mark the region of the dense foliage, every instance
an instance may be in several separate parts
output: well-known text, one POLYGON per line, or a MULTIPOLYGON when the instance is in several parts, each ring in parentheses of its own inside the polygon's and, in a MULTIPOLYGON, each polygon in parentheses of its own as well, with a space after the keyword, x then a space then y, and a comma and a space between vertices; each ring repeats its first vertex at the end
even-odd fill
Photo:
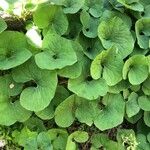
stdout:
POLYGON ((2 3, 9 7, 1 6, 2 14, 5 13, 0 19, 0 126, 0 147, 9 150, 18 150, 22 149, 29 150, 124 150, 150 150, 150 0, 51 0, 41 1, 31 0, 18 2, 15 0, 7 0, 2 3))

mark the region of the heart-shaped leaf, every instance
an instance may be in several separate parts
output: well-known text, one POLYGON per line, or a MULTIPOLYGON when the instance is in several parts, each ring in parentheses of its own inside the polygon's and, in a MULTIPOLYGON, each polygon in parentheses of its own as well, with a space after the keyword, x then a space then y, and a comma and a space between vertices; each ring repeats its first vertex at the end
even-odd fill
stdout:
POLYGON ((147 58, 143 55, 135 55, 131 57, 125 62, 123 69, 123 79, 127 79, 127 75, 129 80, 129 81, 132 85, 136 85, 140 84, 148 77, 149 73, 148 63, 147 58))
POLYGON ((109 86, 112 86, 116 84, 122 80, 122 74, 123 62, 122 58, 118 55, 118 50, 114 47, 111 48, 106 51, 104 50, 98 55, 97 55, 93 62, 92 62, 90 70, 91 70, 91 75, 94 79, 98 79, 102 77, 103 78, 104 78, 109 86))
POLYGON ((122 94, 107 94, 103 99, 104 103, 106 103, 106 105, 99 113, 95 119, 94 123, 96 127, 103 131, 114 127, 122 123, 123 121, 125 105, 123 98, 121 95, 122 94))
POLYGON ((127 8, 135 11, 140 11, 140 12, 144 10, 144 9, 143 5, 138 1, 140 0, 116 0, 127 8))
POLYGON ((117 49, 118 47, 118 52, 121 57, 124 58, 130 54, 133 50, 134 44, 134 40, 128 26, 123 22, 123 20, 118 17, 114 17, 106 21, 102 21, 99 26, 98 29, 98 36, 100 39, 104 48, 108 49, 115 45, 117 49), (129 44, 126 44, 127 43, 129 44))
POLYGON ((149 39, 150 33, 150 18, 142 18, 138 20, 135 25, 135 29, 138 42, 138 44, 141 48, 146 49, 150 48, 149 44, 150 38, 149 39))
MULTIPOLYGON (((18 89, 18 85, 17 83, 13 81, 12 77, 9 75, 7 75, 3 77, 0 77, 0 86, 1 84, 0 93, 0 106, 1 104, 0 111, 0 124, 8 126, 14 124, 16 121, 23 122, 29 118, 31 114, 31 112, 23 108, 20 104, 20 102, 17 97, 10 96, 10 94, 12 95, 10 91, 14 91, 18 89)), ((17 95, 20 93, 15 94, 17 95)))
POLYGON ((28 81, 32 81, 31 82, 28 86, 28 83, 25 88, 22 92, 20 96, 20 102, 23 107, 29 110, 34 111, 40 111, 47 107, 54 96, 57 84, 57 76, 55 71, 51 72, 53 71, 42 70, 36 66, 36 65, 33 59, 30 59, 29 61, 22 65, 14 69, 12 73, 13 73, 13 77, 16 82, 23 83, 27 83, 28 81))
POLYGON ((55 69, 61 69, 67 66, 73 65, 73 64, 77 62, 77 58, 76 54, 72 45, 72 42, 64 38, 63 38, 56 34, 49 32, 48 32, 44 38, 43 43, 43 47, 44 51, 35 55, 35 60, 37 65, 42 69, 54 70, 55 69))
POLYGON ((0 34, 0 70, 5 70, 13 68, 22 64, 29 59, 32 55, 32 54, 27 48, 27 41, 25 36, 21 33, 13 31, 6 31, 0 34))

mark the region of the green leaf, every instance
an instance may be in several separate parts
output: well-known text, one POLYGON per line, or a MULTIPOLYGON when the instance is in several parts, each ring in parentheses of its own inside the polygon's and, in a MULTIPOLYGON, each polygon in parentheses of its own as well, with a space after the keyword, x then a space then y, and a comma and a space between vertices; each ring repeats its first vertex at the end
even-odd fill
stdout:
POLYGON ((53 129, 48 130, 47 134, 52 142, 53 148, 54 149, 65 150, 67 141, 68 135, 67 131, 62 129, 57 129, 53 128, 53 129))
POLYGON ((72 14, 77 13, 82 7, 84 3, 84 0, 64 0, 63 3, 63 7, 64 5, 63 9, 64 13, 69 14, 67 13, 72 14))
POLYGON ((37 67, 33 59, 30 60, 24 64, 14 69, 12 73, 15 81, 21 83, 26 83, 30 81, 30 83, 22 92, 20 96, 20 102, 22 106, 28 110, 35 111, 40 111, 47 107, 51 101, 54 96, 57 84, 57 76, 55 70, 54 72, 45 70, 41 70, 41 69, 37 67))
MULTIPOLYGON (((0 106, 1 104, 0 111, 0 124, 8 126, 13 124, 18 121, 20 122, 24 122, 26 120, 31 116, 31 112, 30 112, 23 108, 20 104, 20 102, 17 97, 11 97, 10 94, 10 88, 16 88, 17 86, 10 75, 6 75, 2 77, 0 77, 0 86, 1 84, 0 92, 0 106), (13 83, 13 87, 9 86, 13 83)), ((17 94, 19 94, 18 92, 17 94)), ((15 93, 14 95, 16 95, 15 93)))
POLYGON ((97 17, 97 18, 101 16, 104 8, 104 0, 95 0, 93 1, 89 0, 85 0, 85 4, 84 9, 87 10, 88 10, 88 11, 93 17, 97 17))
POLYGON ((5 30, 7 29, 7 25, 5 21, 3 20, 5 19, 0 18, 0 33, 1 33, 5 30))
POLYGON ((136 149, 138 144, 138 142, 137 142, 134 130, 130 129, 119 129, 117 133, 117 140, 120 144, 124 146, 125 149, 136 149))
POLYGON ((76 131, 74 132, 70 135, 69 136, 67 141, 66 150, 76 150, 77 148, 77 146, 75 142, 79 143, 83 143, 87 141, 89 137, 87 132, 83 131, 76 131))
POLYGON ((145 135, 143 134, 137 134, 137 141, 139 144, 137 146, 137 150, 149 150, 150 149, 150 145, 147 140, 145 135))
POLYGON ((149 73, 148 62, 145 56, 143 55, 135 55, 131 57, 125 62, 123 69, 123 79, 127 79, 127 75, 128 76, 129 82, 133 85, 137 85, 142 83, 147 78, 149 73))
POLYGON ((137 38, 138 44, 142 49, 145 49, 150 48, 149 44, 150 38, 149 39, 150 33, 150 18, 142 18, 138 20, 135 25, 135 29, 137 38))
MULTIPOLYGON (((112 11, 106 9, 103 13, 100 19, 101 23, 102 21, 106 21, 106 22, 111 20, 112 18, 117 17, 119 17, 122 21, 123 19, 124 24, 125 23, 130 29, 132 25, 132 20, 131 19, 127 14, 123 13, 122 13, 118 11, 112 10, 114 11, 110 10, 112 11)), ((113 1, 115 0, 111 0, 113 1)), ((119 6, 118 7, 119 9, 119 6)))
POLYGON ((107 93, 108 89, 108 87, 104 79, 101 78, 97 80, 92 79, 89 75, 88 70, 82 72, 81 76, 77 77, 79 78, 73 79, 69 79, 68 84, 68 89, 76 94, 80 97, 87 98, 85 99, 92 100, 96 99, 100 96, 104 96, 107 93))
POLYGON ((144 121, 147 126, 150 127, 150 111, 145 111, 144 114, 144 121))
POLYGON ((137 123, 142 117, 143 115, 143 111, 141 110, 140 109, 139 113, 130 118, 127 116, 125 116, 125 119, 129 122, 133 124, 137 123))
POLYGON ((68 26, 68 22, 67 18, 65 14, 63 14, 63 12, 61 8, 55 5, 51 5, 47 3, 46 5, 45 3, 43 4, 38 5, 37 9, 36 10, 33 14, 33 20, 36 25, 40 28, 44 29, 45 28, 54 28, 57 33, 62 35, 63 34, 67 31, 68 26))
POLYGON ((97 30, 99 23, 99 19, 93 17, 85 11, 82 11, 80 15, 80 19, 83 26, 82 30, 84 35, 90 38, 94 38, 97 37, 97 30))
POLYGON ((39 135, 37 137, 38 149, 48 150, 52 150, 53 148, 51 142, 47 133, 46 132, 43 132, 39 133, 39 135))
POLYGON ((138 103, 140 108, 146 111, 150 111, 150 96, 143 95, 145 96, 140 96, 138 99, 138 103))
POLYGON ((78 105, 78 106, 75 112, 75 115, 79 122, 84 123, 85 123, 90 126, 94 123, 94 121, 99 113, 100 110, 98 104, 99 101, 95 100, 97 101, 90 101, 90 102, 86 100, 82 100, 78 105))
POLYGON ((89 58, 93 60, 103 49, 104 51, 104 49, 99 39, 98 38, 94 39, 88 38, 83 35, 80 35, 78 41, 79 39, 79 43, 82 45, 83 49, 83 53, 89 58))
POLYGON ((61 103, 58 106, 55 111, 55 120, 56 124, 62 127, 68 127, 74 122, 75 118, 74 113, 74 108, 75 110, 77 96, 73 95, 72 95, 66 99, 61 103))
POLYGON ((150 85, 149 87, 150 83, 150 77, 148 77, 147 80, 145 80, 143 84, 142 89, 145 95, 150 95, 150 85))
POLYGON ((115 85, 114 86, 110 86, 109 89, 109 93, 115 93, 113 94, 117 93, 116 94, 121 92, 122 91, 123 91, 128 88, 129 88, 129 83, 127 81, 123 80, 121 81, 115 85))
POLYGON ((144 9, 143 5, 138 1, 140 0, 131 0, 133 1, 129 0, 116 0, 123 5, 128 9, 130 9, 136 11, 140 11, 140 12, 144 10, 144 9))
POLYGON ((25 146, 28 140, 29 142, 31 139, 35 139, 37 136, 37 132, 33 132, 31 131, 26 127, 25 127, 20 131, 22 132, 16 131, 13 132, 13 137, 15 138, 15 142, 16 142, 21 146, 25 146))
POLYGON ((46 130, 45 126, 42 120, 34 116, 31 116, 28 120, 23 123, 23 125, 29 129, 29 130, 33 131, 37 131, 38 133, 46 130))
POLYGON ((120 94, 106 94, 108 95, 104 96, 103 101, 104 103, 105 101, 106 105, 99 113, 97 117, 94 122, 95 126, 101 130, 103 131, 114 127, 122 123, 123 121, 125 105, 123 98, 120 94))
POLYGON ((121 150, 122 149, 121 145, 120 145, 116 142, 112 140, 110 140, 106 134, 100 133, 96 133, 98 134, 94 134, 91 138, 91 142, 92 146, 96 148, 96 150, 101 149, 99 148, 103 148, 107 150, 113 150, 111 149, 121 150))
POLYGON ((47 107, 41 111, 35 113, 37 116, 44 120, 48 120, 53 118, 54 116, 55 108, 64 100, 68 97, 69 97, 69 92, 62 86, 57 86, 57 87, 54 98, 52 100, 48 107, 47 107))
POLYGON ((6 31, 0 34, 0 70, 5 70, 13 68, 22 64, 26 61, 32 56, 31 52, 27 49, 27 41, 25 36, 21 33, 13 31, 6 31))
POLYGON ((133 50, 134 44, 134 40, 130 31, 128 27, 123 21, 123 20, 118 17, 114 17, 106 21, 102 21, 99 26, 98 29, 98 36, 100 39, 104 48, 108 49, 112 47, 113 45, 117 47, 115 48, 118 48, 118 52, 121 57, 124 58, 128 56, 133 50), (126 44, 127 43, 129 44, 126 44))
POLYGON ((59 35, 48 32, 44 38, 43 43, 43 47, 44 51, 35 55, 35 60, 37 65, 42 69, 54 70, 55 69, 61 69, 67 66, 68 66, 72 65, 77 62, 77 57, 73 45, 72 47, 72 42, 66 39, 59 36, 59 35))
POLYGON ((137 114, 140 110, 140 108, 138 104, 138 94, 137 94, 133 92, 132 92, 128 98, 128 101, 126 103, 126 111, 127 115, 129 118, 132 117, 137 114))
POLYGON ((58 7, 54 5, 44 4, 46 3, 42 4, 38 5, 38 6, 36 10, 33 15, 33 19, 35 24, 40 28, 44 28, 48 26, 49 24, 53 19, 57 10, 58 10, 58 7))
POLYGON ((70 79, 76 78, 80 76, 82 72, 82 62, 84 59, 84 55, 82 46, 78 43, 76 42, 72 42, 72 46, 74 47, 77 57, 77 62, 74 64, 70 66, 67 66, 59 70, 58 69, 58 74, 63 77, 68 78, 72 78, 70 79))
POLYGON ((91 75, 94 79, 98 79, 102 77, 103 78, 104 78, 109 86, 112 86, 116 84, 122 80, 122 74, 123 62, 122 58, 118 55, 118 52, 116 48, 114 47, 111 48, 106 51, 104 50, 98 55, 97 55, 93 62, 92 62, 90 70, 91 70, 91 75))

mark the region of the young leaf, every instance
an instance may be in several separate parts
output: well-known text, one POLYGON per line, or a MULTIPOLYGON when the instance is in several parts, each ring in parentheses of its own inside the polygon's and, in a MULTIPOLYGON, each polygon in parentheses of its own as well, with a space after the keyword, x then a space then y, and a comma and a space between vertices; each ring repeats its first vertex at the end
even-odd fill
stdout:
POLYGON ((136 85, 140 84, 148 77, 149 73, 148 63, 147 58, 143 55, 135 55, 131 57, 125 62, 123 69, 123 79, 127 79, 127 75, 129 80, 129 81, 132 85, 136 85))
POLYGON ((89 137, 87 132, 83 131, 76 131, 74 132, 70 135, 69 136, 67 141, 66 150, 76 150, 77 148, 77 146, 75 142, 73 141, 76 141, 78 143, 83 143, 87 141, 89 137))
POLYGON ((91 70, 91 75, 94 79, 98 79, 102 77, 103 78, 104 78, 109 86, 113 86, 119 82, 121 81, 122 77, 123 60, 122 59, 118 54, 118 52, 116 48, 114 46, 106 51, 104 50, 98 55, 96 57, 93 61, 91 65, 90 72, 91 70))
POLYGON ((149 35, 150 37, 150 19, 148 18, 142 18, 138 20, 135 25, 135 29, 138 42, 138 44, 142 49, 146 49, 150 48, 149 42, 150 40, 149 35))

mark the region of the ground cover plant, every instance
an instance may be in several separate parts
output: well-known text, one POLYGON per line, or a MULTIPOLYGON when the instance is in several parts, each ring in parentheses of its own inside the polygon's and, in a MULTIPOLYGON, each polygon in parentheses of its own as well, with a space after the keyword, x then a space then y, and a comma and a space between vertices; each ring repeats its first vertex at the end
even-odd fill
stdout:
POLYGON ((5 150, 106 150, 150 150, 150 0, 21 0, 2 0, 0 3, 1 9, 0 16, 0 149, 5 150))

